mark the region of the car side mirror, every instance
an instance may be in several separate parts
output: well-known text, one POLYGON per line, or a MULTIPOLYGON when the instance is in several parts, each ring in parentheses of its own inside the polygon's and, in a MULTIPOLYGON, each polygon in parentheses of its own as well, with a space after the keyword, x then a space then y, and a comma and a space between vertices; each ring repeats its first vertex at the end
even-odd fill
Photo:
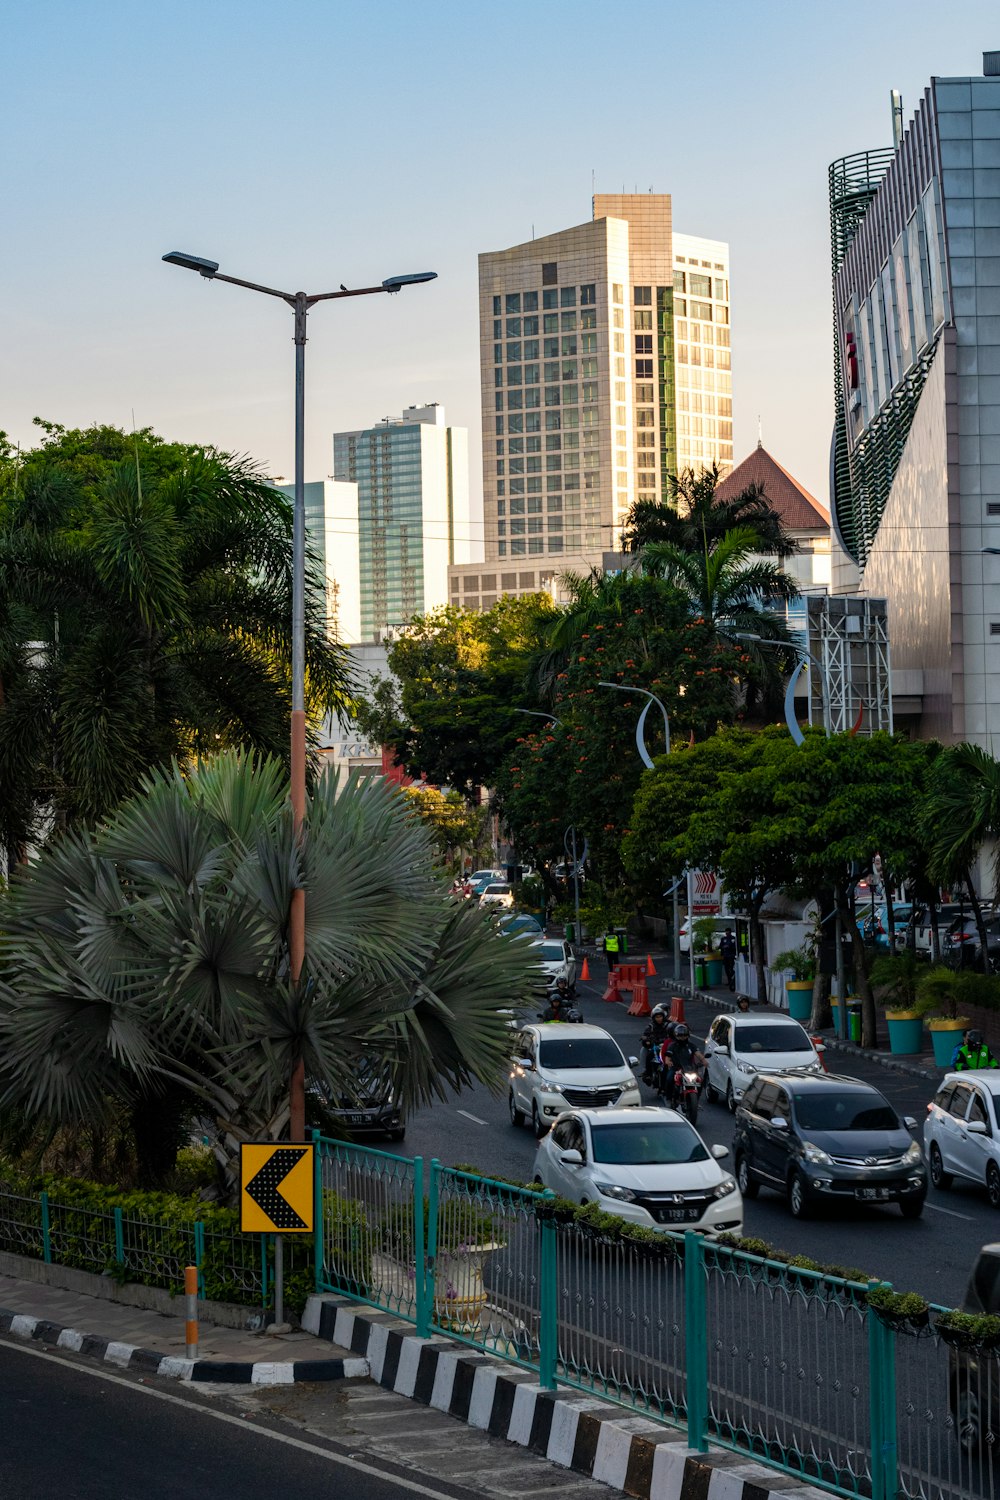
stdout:
POLYGON ((784 1131, 787 1131, 789 1127, 787 1119, 781 1116, 774 1116, 771 1121, 772 1126, 776 1129, 784 1131))
POLYGON ((579 1166, 583 1165, 583 1158, 578 1149, 569 1149, 561 1154, 560 1160, 563 1165, 572 1166, 579 1166))
POLYGON ((639 1060, 637 1056, 628 1056, 628 1063, 630 1067, 635 1067, 639 1065, 639 1060))
POLYGON ((515 1066, 519 1068, 524 1072, 530 1072, 534 1070, 534 1065, 531 1059, 522 1057, 515 1060, 515 1066))
POLYGON ((716 1144, 711 1147, 711 1154, 714 1159, 718 1160, 722 1160, 729 1156, 729 1148, 721 1144, 716 1144))
POLYGON ((904 1126, 909 1130, 914 1130, 917 1128, 918 1122, 914 1117, 908 1115, 904 1117, 903 1122, 904 1126))
POLYGON ((984 1135, 988 1134, 988 1128, 984 1122, 978 1120, 974 1120, 967 1123, 965 1128, 969 1134, 984 1135))
POLYGON ((726 1044, 714 1044, 714 1050, 719 1055, 730 1056, 730 1047, 726 1044))

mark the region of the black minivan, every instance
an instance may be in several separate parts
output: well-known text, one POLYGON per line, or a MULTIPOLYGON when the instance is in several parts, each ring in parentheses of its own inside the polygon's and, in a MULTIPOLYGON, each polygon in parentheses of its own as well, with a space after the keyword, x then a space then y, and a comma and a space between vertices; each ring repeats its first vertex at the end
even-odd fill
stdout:
POLYGON ((764 1185, 786 1196, 792 1215, 801 1219, 822 1205, 896 1202, 905 1218, 919 1218, 927 1193, 927 1171, 920 1145, 907 1135, 917 1122, 908 1117, 903 1121, 876 1087, 844 1075, 758 1074, 746 1091, 737 1110, 733 1150, 737 1180, 744 1198, 753 1198, 764 1185))

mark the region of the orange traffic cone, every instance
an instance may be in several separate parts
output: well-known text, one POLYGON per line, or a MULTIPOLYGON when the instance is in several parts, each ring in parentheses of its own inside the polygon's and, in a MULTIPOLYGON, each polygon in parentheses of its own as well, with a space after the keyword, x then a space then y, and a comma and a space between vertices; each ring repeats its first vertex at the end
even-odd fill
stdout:
POLYGON ((582 982, 590 982, 590 977, 589 964, 586 956, 584 956, 580 973, 580 978, 582 982))
POLYGON ((651 954, 647 954, 646 972, 647 976, 656 976, 657 972, 653 962, 651 954))

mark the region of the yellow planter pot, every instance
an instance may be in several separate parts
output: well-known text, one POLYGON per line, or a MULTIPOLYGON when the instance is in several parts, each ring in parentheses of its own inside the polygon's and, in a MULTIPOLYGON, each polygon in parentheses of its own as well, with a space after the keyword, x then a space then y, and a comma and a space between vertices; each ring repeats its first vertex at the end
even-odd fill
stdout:
POLYGON ((961 1040, 961 1034, 970 1023, 967 1017, 954 1018, 950 1017, 932 1016, 926 1018, 925 1024, 930 1033, 936 1064, 946 1069, 950 1067, 955 1050, 961 1040))

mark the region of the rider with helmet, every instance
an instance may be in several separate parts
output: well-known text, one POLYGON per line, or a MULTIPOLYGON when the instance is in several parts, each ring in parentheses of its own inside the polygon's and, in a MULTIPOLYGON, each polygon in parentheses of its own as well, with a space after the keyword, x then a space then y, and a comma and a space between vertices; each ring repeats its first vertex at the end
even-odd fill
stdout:
POLYGON ((957 1048, 952 1060, 952 1069, 956 1071, 988 1069, 997 1069, 1000 1065, 993 1055, 981 1032, 974 1028, 965 1030, 962 1044, 957 1048))
POLYGON ((654 1080, 653 1073, 654 1065, 659 1059, 662 1045, 671 1035, 671 1024, 668 1018, 666 1008, 661 1004, 657 1004, 652 1010, 649 1023, 642 1035, 641 1042, 644 1055, 643 1082, 650 1087, 654 1080))
POLYGON ((663 1091, 668 1104, 672 1103, 675 1097, 674 1076, 677 1071, 682 1071, 703 1066, 705 1062, 705 1058, 695 1045, 686 1023, 678 1022, 673 1029, 673 1037, 664 1041, 661 1047, 661 1060, 663 1068, 663 1091))

